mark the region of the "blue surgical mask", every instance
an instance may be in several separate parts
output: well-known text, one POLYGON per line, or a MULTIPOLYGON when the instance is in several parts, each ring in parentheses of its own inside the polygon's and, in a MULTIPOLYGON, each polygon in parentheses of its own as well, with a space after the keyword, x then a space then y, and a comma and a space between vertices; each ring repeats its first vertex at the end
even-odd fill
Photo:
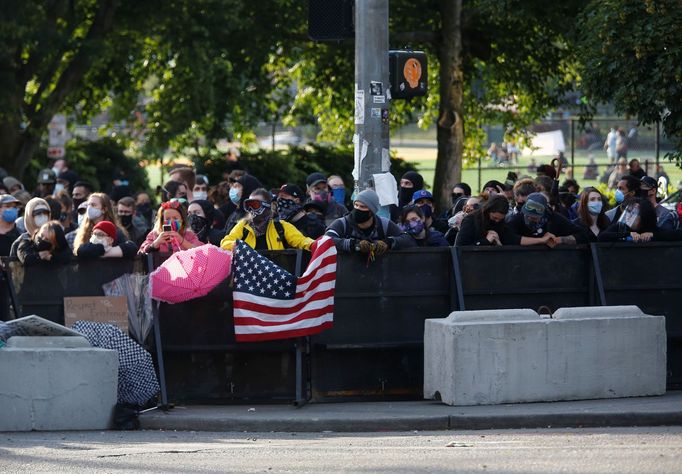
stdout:
POLYGON ((336 202, 342 204, 345 202, 345 192, 346 194, 345 188, 333 188, 332 191, 333 197, 335 201, 336 202))
POLYGON ((616 203, 620 204, 621 203, 623 202, 625 197, 622 191, 618 189, 617 189, 615 193, 615 197, 616 203))
POLYGON ((592 202, 588 202, 587 205, 589 213, 593 215, 597 215, 601 212, 603 205, 601 201, 594 201, 592 202))
POLYGON ((17 208, 8 208, 3 210, 2 214, 2 218, 5 222, 10 223, 14 223, 18 216, 18 212, 17 208))
POLYGON ((238 205, 240 200, 240 191, 235 188, 231 188, 229 192, 229 197, 232 202, 236 205, 238 205))

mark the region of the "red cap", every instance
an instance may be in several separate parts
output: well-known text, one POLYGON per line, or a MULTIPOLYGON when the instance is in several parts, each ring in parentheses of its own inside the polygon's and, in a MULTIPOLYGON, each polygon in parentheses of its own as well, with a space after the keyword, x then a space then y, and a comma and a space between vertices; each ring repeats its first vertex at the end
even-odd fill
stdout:
POLYGON ((101 221, 94 226, 92 230, 100 230, 104 232, 115 241, 116 239, 117 228, 112 222, 108 221, 101 221))

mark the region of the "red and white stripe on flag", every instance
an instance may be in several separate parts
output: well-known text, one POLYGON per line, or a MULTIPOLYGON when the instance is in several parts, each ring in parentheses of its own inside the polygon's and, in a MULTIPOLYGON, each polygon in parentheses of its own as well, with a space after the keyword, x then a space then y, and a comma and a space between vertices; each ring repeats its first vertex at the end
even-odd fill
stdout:
POLYGON ((233 288, 235 337, 237 342, 252 342, 299 337, 315 334, 332 327, 333 318, 337 255, 335 246, 331 238, 324 236, 313 242, 311 260, 305 272, 299 279, 259 254, 242 241, 238 241, 233 254, 234 290, 233 288))

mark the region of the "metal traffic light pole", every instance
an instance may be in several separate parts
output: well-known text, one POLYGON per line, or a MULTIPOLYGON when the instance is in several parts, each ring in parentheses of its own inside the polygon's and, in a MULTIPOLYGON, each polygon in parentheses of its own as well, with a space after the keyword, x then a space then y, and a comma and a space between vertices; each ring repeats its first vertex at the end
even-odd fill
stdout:
POLYGON ((389 73, 388 50, 389 45, 388 22, 388 0, 355 0, 355 132, 353 141, 355 153, 355 191, 359 192, 373 186, 372 175, 390 171, 389 148, 389 105, 390 93, 387 89, 389 85, 389 73))

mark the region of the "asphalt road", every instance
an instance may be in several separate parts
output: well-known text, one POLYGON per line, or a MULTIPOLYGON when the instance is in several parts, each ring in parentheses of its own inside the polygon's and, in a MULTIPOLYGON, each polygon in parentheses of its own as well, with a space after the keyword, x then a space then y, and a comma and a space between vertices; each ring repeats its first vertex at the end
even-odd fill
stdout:
POLYGON ((120 432, 0 433, 0 473, 81 472, 98 473, 135 472, 158 473, 261 472, 488 472, 511 473, 682 473, 682 427, 657 428, 561 429, 499 431, 376 433, 349 434, 339 433, 304 434, 300 433, 226 433, 146 431, 120 432))

